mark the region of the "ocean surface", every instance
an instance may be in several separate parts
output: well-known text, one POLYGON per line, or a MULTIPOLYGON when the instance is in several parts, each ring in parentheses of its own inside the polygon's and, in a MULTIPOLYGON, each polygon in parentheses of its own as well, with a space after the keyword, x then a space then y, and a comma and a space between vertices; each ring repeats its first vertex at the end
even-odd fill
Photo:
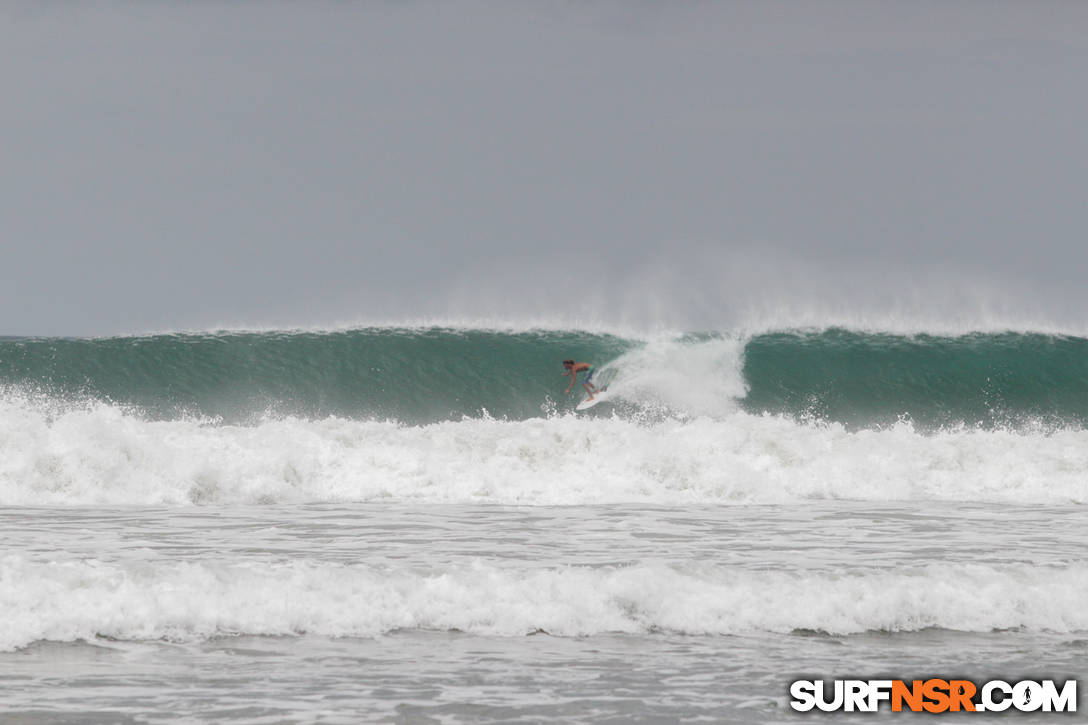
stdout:
MULTIPOLYGON (((1088 646, 1088 338, 1032 331, 931 334, 842 329, 638 335, 570 330, 376 327, 333 331, 225 332, 98 338, 0 338, 0 723, 710 722, 745 723, 829 720, 789 708, 789 683, 796 679, 965 677, 974 680, 1085 679, 1088 646), (564 395, 563 358, 591 361, 610 382, 610 400, 575 414, 581 388, 564 395)), ((1048 715, 969 715, 970 721, 1048 721, 1048 715)), ((832 719, 903 720, 922 716, 886 713, 832 719)))

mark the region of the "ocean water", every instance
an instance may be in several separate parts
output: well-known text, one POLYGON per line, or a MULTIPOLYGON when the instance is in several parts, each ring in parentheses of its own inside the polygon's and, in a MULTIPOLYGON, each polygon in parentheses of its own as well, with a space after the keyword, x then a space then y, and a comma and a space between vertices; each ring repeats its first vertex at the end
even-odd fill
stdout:
POLYGON ((1088 644, 1088 339, 1027 331, 943 335, 824 329, 636 337, 575 331, 429 328, 368 328, 336 331, 230 332, 93 339, 0 338, 0 721, 17 723, 358 722, 795 722, 814 718, 789 708, 788 683, 801 678, 1083 679, 1088 644), (593 362, 612 377, 610 401, 577 414, 559 362, 568 356, 593 362))

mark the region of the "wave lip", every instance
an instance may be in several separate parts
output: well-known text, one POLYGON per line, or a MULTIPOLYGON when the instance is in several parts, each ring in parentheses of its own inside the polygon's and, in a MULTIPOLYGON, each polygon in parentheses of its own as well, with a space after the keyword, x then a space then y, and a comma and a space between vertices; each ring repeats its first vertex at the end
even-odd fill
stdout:
POLYGON ((42 640, 71 641, 97 638, 195 640, 224 635, 319 635, 369 637, 404 629, 456 631, 493 636, 516 636, 544 632, 558 636, 659 632, 721 634, 806 630, 841 635, 871 631, 912 631, 935 627, 974 632, 1016 628, 1065 632, 1088 630, 1088 571, 1083 565, 1044 568, 1026 565, 930 565, 895 571, 793 572, 650 563, 598 568, 513 569, 480 562, 425 571, 301 561, 279 562, 115 563, 87 560, 40 562, 9 554, 0 559, 0 611, 5 613, 0 649, 9 650, 42 640))

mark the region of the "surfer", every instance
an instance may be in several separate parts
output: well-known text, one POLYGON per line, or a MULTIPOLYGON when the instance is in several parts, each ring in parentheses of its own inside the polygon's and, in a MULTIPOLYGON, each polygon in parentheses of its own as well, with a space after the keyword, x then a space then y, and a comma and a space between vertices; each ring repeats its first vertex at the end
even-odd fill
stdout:
POLYGON ((594 370, 594 365, 584 362, 579 362, 569 359, 562 362, 567 371, 562 374, 565 376, 569 375, 571 379, 565 393, 569 394, 575 382, 578 372, 585 372, 585 376, 582 380, 582 384, 588 396, 587 400, 594 400, 594 393, 598 391, 595 384, 591 382, 594 370))

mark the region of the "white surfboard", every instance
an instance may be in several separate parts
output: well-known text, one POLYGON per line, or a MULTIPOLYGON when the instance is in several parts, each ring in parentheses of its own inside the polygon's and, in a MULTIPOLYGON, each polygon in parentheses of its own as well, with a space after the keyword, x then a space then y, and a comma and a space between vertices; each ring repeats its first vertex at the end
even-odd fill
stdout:
POLYGON ((593 407, 598 403, 608 399, 610 391, 604 390, 597 392, 592 399, 587 399, 578 404, 575 409, 578 411, 586 410, 593 407))

